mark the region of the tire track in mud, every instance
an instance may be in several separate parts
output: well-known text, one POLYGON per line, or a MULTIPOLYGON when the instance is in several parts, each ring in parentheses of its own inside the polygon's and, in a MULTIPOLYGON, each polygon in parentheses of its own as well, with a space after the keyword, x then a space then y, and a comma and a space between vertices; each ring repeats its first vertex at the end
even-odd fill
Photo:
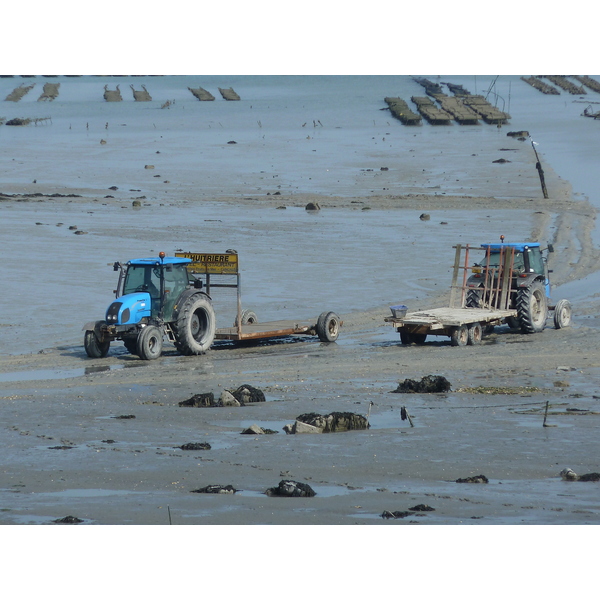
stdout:
POLYGON ((549 254, 549 267, 553 272, 552 279, 553 285, 559 285, 582 278, 600 269, 600 249, 594 247, 592 235, 596 225, 596 209, 587 202, 581 202, 569 210, 559 213, 553 221, 554 233, 550 241, 554 247, 554 252, 549 254))

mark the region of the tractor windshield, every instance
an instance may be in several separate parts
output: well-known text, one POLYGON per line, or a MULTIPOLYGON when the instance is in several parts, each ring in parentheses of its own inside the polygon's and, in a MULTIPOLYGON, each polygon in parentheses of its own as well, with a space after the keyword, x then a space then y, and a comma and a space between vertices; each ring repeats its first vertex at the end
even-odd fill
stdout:
MULTIPOLYGON (((525 268, 524 265, 524 257, 522 252, 515 252, 514 255, 513 272, 523 272, 525 268)), ((504 260, 504 254, 501 259, 501 254, 498 252, 492 252, 489 256, 489 265, 490 269, 499 269, 502 260, 504 260)), ((480 265, 481 266, 486 266, 486 259, 484 258, 480 265)))
POLYGON ((123 290, 123 295, 131 293, 144 291, 149 293, 154 300, 160 298, 160 272, 158 267, 151 265, 129 265, 126 275, 123 290))

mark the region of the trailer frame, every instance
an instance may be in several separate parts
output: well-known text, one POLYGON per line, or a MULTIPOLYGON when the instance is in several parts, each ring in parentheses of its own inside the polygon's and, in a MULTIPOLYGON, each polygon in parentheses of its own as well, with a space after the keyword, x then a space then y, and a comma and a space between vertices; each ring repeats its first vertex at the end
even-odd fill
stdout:
POLYGON ((342 322, 336 313, 329 311, 321 313, 316 320, 281 320, 262 323, 255 321, 245 323, 242 307, 242 293, 241 274, 239 270, 239 257, 236 251, 228 251, 224 254, 181 252, 176 252, 174 256, 189 258, 193 261, 188 266, 188 272, 194 275, 204 275, 204 289, 210 298, 211 288, 235 288, 237 293, 237 315, 232 327, 216 328, 214 340, 249 341, 254 341, 298 335, 318 336, 321 342, 333 342, 337 339, 342 322), (223 283, 213 277, 226 276, 235 276, 235 283, 223 283))

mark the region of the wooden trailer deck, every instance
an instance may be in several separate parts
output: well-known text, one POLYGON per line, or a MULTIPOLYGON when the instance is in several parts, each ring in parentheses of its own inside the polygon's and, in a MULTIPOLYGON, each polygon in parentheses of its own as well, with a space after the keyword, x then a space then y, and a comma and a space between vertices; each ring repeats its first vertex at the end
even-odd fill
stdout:
POLYGON ((239 329, 235 327, 217 329, 214 339, 227 340, 234 340, 238 341, 247 340, 263 339, 293 335, 317 335, 316 330, 316 323, 307 321, 282 320, 255 324, 245 324, 239 329))
POLYGON ((412 326, 423 328, 428 330, 427 332, 433 334, 437 331, 478 323, 487 325, 497 323, 507 318, 517 316, 517 310, 504 310, 481 308, 457 308, 443 307, 429 310, 407 313, 404 318, 388 317, 383 320, 397 327, 412 326))

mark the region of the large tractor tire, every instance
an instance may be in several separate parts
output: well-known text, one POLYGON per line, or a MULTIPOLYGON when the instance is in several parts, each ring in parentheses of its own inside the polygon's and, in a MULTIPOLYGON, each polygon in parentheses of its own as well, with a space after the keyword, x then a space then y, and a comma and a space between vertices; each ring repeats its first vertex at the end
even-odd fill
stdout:
POLYGON ((316 326, 316 332, 321 342, 334 342, 338 339, 340 324, 340 318, 335 312, 323 312, 319 317, 316 326))
POLYGON ((466 294, 465 307, 470 308, 482 308, 482 296, 483 290, 469 289, 466 294))
POLYGON ((149 325, 144 327, 137 338, 136 352, 142 360, 154 360, 160 357, 162 353, 163 343, 163 333, 157 326, 149 325))
MULTIPOLYGON (((109 350, 110 344, 109 340, 101 342, 98 339, 94 330, 87 330, 84 335, 84 348, 89 358, 103 358, 107 356, 109 350)), ((96 327, 105 323, 103 322, 96 322, 96 327)))
POLYGON ((173 326, 176 339, 175 345, 181 354, 188 355, 197 355, 206 352, 212 344, 215 336, 216 328, 216 316, 210 300, 205 294, 195 294, 187 299, 179 311, 178 317, 173 326))
POLYGON ((519 320, 522 332, 527 334, 540 332, 544 329, 548 314, 548 306, 545 292, 545 288, 542 282, 538 280, 533 282, 530 286, 519 290, 517 295, 516 306, 519 320))

